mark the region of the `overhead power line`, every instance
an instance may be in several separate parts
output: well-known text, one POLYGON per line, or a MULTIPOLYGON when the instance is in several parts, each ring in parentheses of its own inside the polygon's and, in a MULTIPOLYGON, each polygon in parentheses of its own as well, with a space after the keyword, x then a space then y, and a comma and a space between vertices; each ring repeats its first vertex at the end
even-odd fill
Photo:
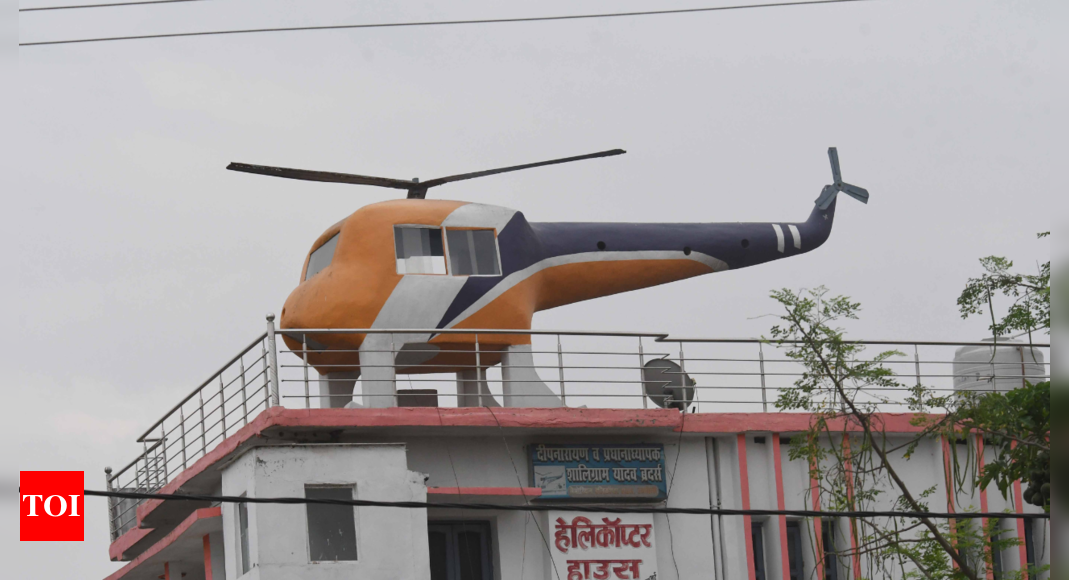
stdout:
POLYGON ((849 518, 870 517, 888 517, 956 519, 1050 519, 1050 513, 969 512, 953 513, 863 510, 853 511, 779 510, 663 507, 631 505, 622 507, 597 505, 547 504, 506 505, 502 504, 390 501, 327 499, 295 497, 259 497, 182 494, 167 494, 115 491, 83 490, 86 496, 112 497, 122 499, 168 500, 230 503, 286 504, 319 504, 358 507, 388 507, 410 509, 440 508, 445 509, 517 511, 538 512, 561 510, 592 513, 643 514, 674 514, 740 516, 845 517, 849 518))
POLYGON ((624 17, 665 15, 795 6, 863 2, 871 0, 808 0, 802 1, 681 9, 591 14, 530 17, 438 21, 312 26, 245 29, 124 36, 20 43, 19 46, 34 46, 153 39, 204 36, 281 32, 381 28, 422 27, 429 26, 539 22, 624 17))
POLYGON ((75 5, 53 6, 20 8, 19 12, 49 11, 62 10, 116 7, 158 4, 181 3, 207 1, 205 0, 145 0, 129 2, 75 5))

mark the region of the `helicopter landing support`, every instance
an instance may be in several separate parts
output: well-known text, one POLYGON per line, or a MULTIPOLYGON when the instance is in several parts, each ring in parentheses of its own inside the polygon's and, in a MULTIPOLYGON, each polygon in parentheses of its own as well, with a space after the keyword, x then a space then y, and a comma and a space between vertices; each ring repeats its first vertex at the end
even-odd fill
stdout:
POLYGON ((538 407, 542 408, 563 406, 561 399, 541 380, 536 371, 531 345, 513 345, 507 347, 502 358, 502 388, 504 392, 504 403, 506 407, 538 407))
POLYGON ((361 372, 335 372, 322 375, 318 382, 321 408, 343 408, 362 407, 362 405, 356 404, 353 398, 356 382, 359 378, 361 372))

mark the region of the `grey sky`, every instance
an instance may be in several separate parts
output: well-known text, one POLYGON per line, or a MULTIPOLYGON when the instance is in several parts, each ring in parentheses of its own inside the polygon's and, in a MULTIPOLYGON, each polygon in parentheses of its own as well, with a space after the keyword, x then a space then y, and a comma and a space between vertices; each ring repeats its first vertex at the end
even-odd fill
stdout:
MULTIPOLYGON (((102 468, 131 460, 139 432, 259 332, 296 283, 308 246, 324 229, 364 204, 397 197, 393 190, 270 179, 224 171, 234 161, 407 178, 425 178, 621 147, 625 156, 451 184, 431 191, 433 197, 504 205, 524 211, 530 221, 763 221, 804 219, 830 174, 825 149, 838 146, 845 179, 873 192, 868 207, 843 198, 833 236, 822 249, 802 257, 561 308, 536 316, 535 328, 643 330, 714 336, 755 336, 767 331, 771 288, 825 285, 864 303, 865 317, 850 328, 858 338, 975 340, 984 336, 983 320, 960 321, 953 301, 983 255, 1003 253, 1026 269, 1050 258, 1050 242, 1033 234, 1066 224, 1065 201, 1055 174, 1064 166, 1067 89, 1064 42, 1054 37, 1069 8, 1051 1, 887 0, 867 3, 593 21, 273 34, 20 49, 8 100, 13 138, 5 139, 4 264, 0 300, 5 306, 2 356, 13 445, 4 447, 3 491, 9 490, 20 469, 84 469, 88 487, 103 487, 102 468)), ((717 2, 581 1, 426 3, 222 0, 162 6, 25 14, 17 21, 20 41, 229 28, 518 16, 711 5, 717 2)), ((3 551, 21 577, 102 577, 118 566, 108 561, 104 502, 90 499, 84 545, 18 545, 15 502, 4 502, 3 551)), ((5 13, 0 34, 11 36, 10 12, 5 13)))

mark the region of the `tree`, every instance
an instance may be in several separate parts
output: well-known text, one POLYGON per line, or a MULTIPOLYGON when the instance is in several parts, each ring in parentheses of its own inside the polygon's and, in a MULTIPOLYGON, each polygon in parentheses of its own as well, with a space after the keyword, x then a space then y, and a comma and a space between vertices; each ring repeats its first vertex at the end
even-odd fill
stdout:
MULTIPOLYGON (((807 411, 812 417, 810 428, 792 441, 790 458, 807 461, 827 510, 864 510, 881 502, 901 511, 925 512, 935 488, 911 490, 896 469, 926 441, 985 439, 996 456, 979 474, 968 466, 962 470, 956 452, 952 456, 953 472, 984 490, 993 482, 1005 496, 1015 480, 1030 481, 1026 497, 1049 509, 1050 480, 1049 449, 1050 381, 1001 393, 942 394, 921 384, 904 386, 884 363, 904 353, 891 350, 868 356, 863 345, 848 340, 838 324, 858 317, 861 305, 843 296, 831 297, 825 287, 807 291, 778 290, 771 295, 783 307, 779 323, 771 329, 769 342, 786 348, 786 355, 804 366, 803 376, 790 388, 782 390, 776 404, 779 409, 807 411), (902 392, 920 430, 915 436, 893 439, 884 430, 876 408, 883 403, 903 401, 891 398, 902 392)), ((856 518, 850 529, 857 546, 846 555, 866 555, 871 575, 896 569, 906 578, 979 580, 991 566, 991 552, 1019 544, 1019 539, 1000 537, 995 520, 979 526, 968 521, 948 522, 925 517, 909 518, 856 518)), ((958 302, 963 317, 991 313, 991 329, 996 338, 1017 332, 1031 335, 1050 328, 1049 261, 1034 276, 1012 272, 1013 262, 994 256, 980 260, 985 274, 969 280, 958 302), (1012 300, 1002 319, 995 316, 995 297, 1012 300)), ((1040 570, 1028 570, 1030 579, 1040 570)))
MULTIPOLYGON (((1030 344, 1033 333, 1043 330, 1049 332, 1051 324, 1050 303, 1050 261, 1040 265, 1037 274, 1032 275, 1012 272, 1015 263, 1003 257, 989 256, 979 260, 984 271, 980 277, 970 278, 957 301, 962 317, 967 318, 974 315, 983 315, 985 307, 992 321, 989 328, 996 339, 1017 332, 1028 334, 1030 344), (1012 302, 1001 319, 997 319, 994 302, 996 294, 1012 302)), ((1037 234, 1038 239, 1049 237, 1050 231, 1037 234)))
MULTIPOLYGON (((1024 494, 1025 501, 1050 510, 1050 381, 1046 380, 1004 393, 984 393, 965 397, 958 403, 954 418, 964 430, 984 433, 995 450, 995 460, 986 466, 978 481, 982 489, 994 482, 1004 496, 1015 480, 1030 483, 1024 494)), ((1028 336, 1029 345, 1033 344, 1033 335, 1042 331, 1050 335, 1051 321, 1050 262, 1039 265, 1037 275, 1012 272, 1013 262, 1003 257, 989 256, 980 260, 984 273, 979 277, 969 279, 957 302, 963 318, 984 314, 985 307, 991 319, 990 329, 996 342, 1001 337, 1017 333, 1028 336), (1011 302, 1001 319, 996 316, 995 297, 1011 302)), ((1049 237, 1050 231, 1036 235, 1040 239, 1049 237)))
MULTIPOLYGON (((889 393, 908 393, 908 404, 922 422, 935 405, 948 403, 921 385, 911 387, 901 384, 884 362, 903 353, 891 350, 868 356, 863 345, 848 340, 838 323, 857 318, 861 305, 843 296, 830 297, 826 288, 797 292, 786 289, 771 293, 783 308, 779 323, 771 329, 769 342, 786 348, 785 355, 803 366, 803 374, 792 387, 781 391, 776 404, 781 411, 797 410, 811 413, 810 428, 792 440, 790 459, 807 461, 811 478, 818 483, 824 509, 856 511, 891 506, 898 511, 929 512, 928 499, 936 489, 911 489, 900 474, 895 460, 907 461, 923 440, 938 438, 939 428, 927 425, 920 434, 904 440, 888 437, 877 413, 879 404, 890 402, 889 393)), ((921 516, 914 518, 857 518, 852 520, 850 532, 857 547, 844 555, 865 555, 873 575, 896 569, 907 578, 981 580, 980 568, 976 563, 990 531, 966 525, 952 526, 947 522, 921 516)))

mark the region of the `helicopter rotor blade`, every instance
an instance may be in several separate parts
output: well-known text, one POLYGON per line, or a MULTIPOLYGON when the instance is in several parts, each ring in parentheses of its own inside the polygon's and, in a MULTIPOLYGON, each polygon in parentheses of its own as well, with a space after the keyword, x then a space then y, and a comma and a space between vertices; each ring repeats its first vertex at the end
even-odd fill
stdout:
POLYGON ((418 184, 423 188, 433 187, 447 183, 508 172, 563 163, 623 154, 627 151, 620 149, 614 149, 595 153, 571 157, 514 166, 455 175, 432 179, 418 184))
POLYGON ((321 171, 257 165, 233 162, 226 166, 228 170, 300 180, 377 186, 407 190, 415 188, 423 188, 424 184, 417 184, 411 181, 379 177, 321 171))
POLYGON ((842 182, 840 167, 836 147, 829 147, 828 153, 832 171, 834 184, 838 184, 842 182))
POLYGON ((869 197, 869 192, 863 188, 858 187, 847 183, 842 183, 841 187, 841 191, 847 194, 861 202, 867 204, 869 197))

